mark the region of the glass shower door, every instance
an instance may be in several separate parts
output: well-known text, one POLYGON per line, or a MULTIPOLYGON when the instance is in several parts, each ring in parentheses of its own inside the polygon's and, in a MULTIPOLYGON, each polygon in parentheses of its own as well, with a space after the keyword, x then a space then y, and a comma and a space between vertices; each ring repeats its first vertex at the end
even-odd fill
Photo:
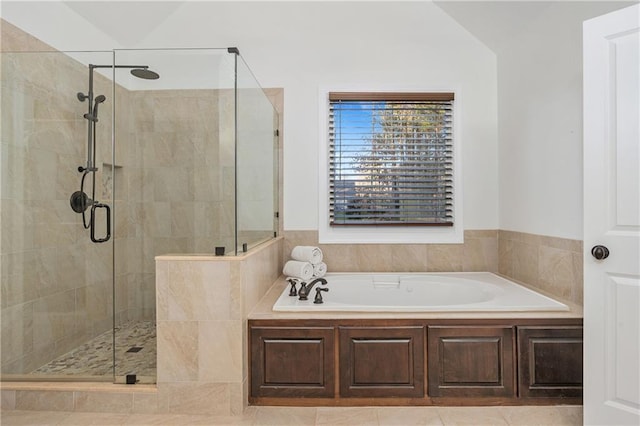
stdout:
POLYGON ((120 383, 150 383, 156 380, 156 359, 160 368, 167 358, 157 357, 155 279, 155 256, 170 254, 214 253, 216 245, 226 247, 228 254, 233 247, 235 205, 234 200, 234 100, 233 96, 234 68, 233 56, 225 49, 152 49, 148 50, 115 50, 115 58, 117 66, 138 65, 154 72, 153 78, 141 78, 120 68, 116 74, 115 98, 116 102, 114 180, 115 231, 115 382, 120 383))
POLYGON ((111 350, 113 318, 112 277, 113 241, 107 238, 111 189, 108 164, 112 154, 112 81, 88 64, 112 65, 113 52, 68 52, 45 51, 41 52, 2 52, 1 142, 2 158, 1 183, 2 213, 1 217, 2 331, 2 380, 113 380, 113 354, 111 350))

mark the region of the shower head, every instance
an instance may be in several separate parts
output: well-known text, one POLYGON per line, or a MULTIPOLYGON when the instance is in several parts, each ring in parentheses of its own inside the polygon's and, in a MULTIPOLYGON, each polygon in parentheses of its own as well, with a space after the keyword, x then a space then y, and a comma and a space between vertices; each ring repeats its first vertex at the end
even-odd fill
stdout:
POLYGON ((155 72, 148 69, 148 67, 143 67, 145 68, 135 68, 130 71, 131 74, 136 77, 143 79, 154 80, 159 78, 159 74, 155 72))
POLYGON ((106 100, 106 99, 105 95, 98 95, 94 100, 94 107, 92 111, 92 115, 95 123, 96 121, 97 123, 98 111, 98 105, 106 100))

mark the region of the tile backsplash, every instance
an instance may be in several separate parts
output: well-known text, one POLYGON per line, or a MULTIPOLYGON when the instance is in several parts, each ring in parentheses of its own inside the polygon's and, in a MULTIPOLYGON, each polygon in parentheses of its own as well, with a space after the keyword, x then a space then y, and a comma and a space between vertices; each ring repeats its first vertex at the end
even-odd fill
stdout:
POLYGON ((318 244, 318 231, 285 231, 284 260, 288 259, 292 248, 297 245, 311 245, 318 246, 322 249, 329 271, 344 272, 462 272, 485 271, 497 273, 540 289, 575 303, 582 305, 582 241, 574 240, 500 230, 467 230, 464 234, 464 243, 460 244, 318 244))

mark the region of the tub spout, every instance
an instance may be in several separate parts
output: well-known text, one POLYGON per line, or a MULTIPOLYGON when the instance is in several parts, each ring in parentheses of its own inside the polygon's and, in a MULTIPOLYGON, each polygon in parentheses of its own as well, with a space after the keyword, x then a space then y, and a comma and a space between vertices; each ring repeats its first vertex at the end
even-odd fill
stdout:
POLYGON ((301 288, 298 290, 299 300, 306 300, 308 299, 308 295, 311 291, 314 285, 318 283, 322 283, 320 284, 325 285, 327 284, 327 280, 323 278, 316 278, 308 284, 303 283, 301 284, 301 288))

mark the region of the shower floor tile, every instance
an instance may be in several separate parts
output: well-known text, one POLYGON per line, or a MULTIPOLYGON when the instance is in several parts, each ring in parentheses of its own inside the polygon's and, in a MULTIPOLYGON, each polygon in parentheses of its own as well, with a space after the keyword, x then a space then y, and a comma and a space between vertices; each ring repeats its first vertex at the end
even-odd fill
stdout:
MULTIPOLYGON (((123 377, 128 374, 136 374, 141 382, 155 382, 156 370, 156 327, 154 322, 147 321, 145 322, 131 322, 116 328, 115 338, 116 368, 116 377, 123 377)), ((113 372, 113 346, 114 342, 113 333, 109 330, 77 348, 63 355, 31 372, 35 375, 74 376, 111 376, 113 372)))

